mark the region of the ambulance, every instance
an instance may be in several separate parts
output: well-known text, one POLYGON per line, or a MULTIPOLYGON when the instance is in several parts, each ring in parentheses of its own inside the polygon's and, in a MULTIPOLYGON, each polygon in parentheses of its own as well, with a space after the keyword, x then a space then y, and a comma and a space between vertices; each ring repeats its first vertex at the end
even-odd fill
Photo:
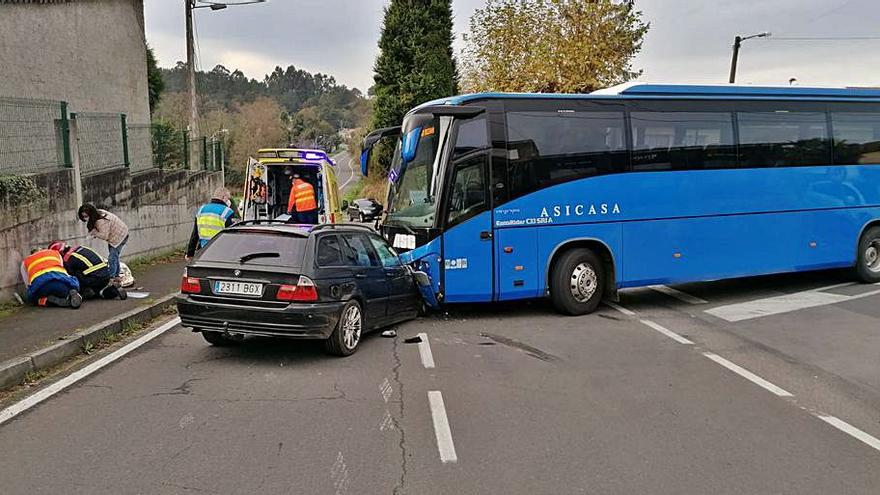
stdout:
POLYGON ((244 220, 285 218, 294 174, 314 186, 319 210, 319 224, 340 222, 342 218, 337 180, 335 172, 335 163, 324 151, 315 149, 275 148, 258 149, 257 157, 249 160, 241 212, 244 220))

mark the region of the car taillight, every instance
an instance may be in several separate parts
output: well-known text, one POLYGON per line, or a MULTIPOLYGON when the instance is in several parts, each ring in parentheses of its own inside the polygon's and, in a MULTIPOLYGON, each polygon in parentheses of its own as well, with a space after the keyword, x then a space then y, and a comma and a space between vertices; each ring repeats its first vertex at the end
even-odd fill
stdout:
POLYGON ((277 291, 276 299, 283 301, 295 301, 300 302, 317 301, 318 297, 317 288, 312 280, 305 276, 300 276, 299 280, 297 285, 281 285, 277 291))
POLYGON ((193 277, 183 276, 181 283, 180 291, 183 293, 201 293, 201 286, 200 279, 193 277))

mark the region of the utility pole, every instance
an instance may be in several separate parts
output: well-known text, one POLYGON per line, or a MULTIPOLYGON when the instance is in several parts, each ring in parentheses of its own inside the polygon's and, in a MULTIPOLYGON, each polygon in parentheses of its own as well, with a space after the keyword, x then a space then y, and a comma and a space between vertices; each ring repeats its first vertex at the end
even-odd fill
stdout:
POLYGON ((187 88, 189 95, 189 103, 190 107, 189 118, 189 136, 200 137, 199 126, 198 104, 196 90, 196 78, 193 29, 193 11, 195 0, 184 0, 185 4, 186 32, 187 72, 187 88))
POLYGON ((738 55, 742 41, 754 38, 767 37, 771 36, 770 31, 744 37, 736 36, 734 41, 729 80, 730 85, 731 84, 735 83, 736 72, 738 59, 738 55))

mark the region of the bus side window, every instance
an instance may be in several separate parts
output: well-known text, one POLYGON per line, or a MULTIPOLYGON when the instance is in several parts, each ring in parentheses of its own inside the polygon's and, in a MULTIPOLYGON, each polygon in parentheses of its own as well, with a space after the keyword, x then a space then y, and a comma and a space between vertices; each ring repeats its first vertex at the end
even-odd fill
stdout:
POLYGON ((486 155, 481 155, 461 162, 456 165, 448 207, 447 228, 460 223, 486 210, 488 206, 485 178, 486 155))
POLYGON ((834 146, 834 163, 840 165, 880 164, 880 114, 876 113, 840 112, 831 112, 834 146))

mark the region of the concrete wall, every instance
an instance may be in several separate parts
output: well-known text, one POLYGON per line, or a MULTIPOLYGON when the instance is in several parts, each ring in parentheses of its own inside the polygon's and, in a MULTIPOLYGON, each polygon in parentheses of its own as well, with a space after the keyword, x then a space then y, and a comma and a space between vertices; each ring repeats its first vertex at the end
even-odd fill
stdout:
MULTIPOLYGON (((150 122, 148 99, 144 29, 143 0, 78 0, 67 3, 46 3, 10 4, 0 0, 0 96, 60 100, 69 102, 72 111, 126 113, 130 124, 145 124, 150 122)), ((181 8, 180 2, 167 1, 181 8)))
MULTIPOLYGON (((131 176, 127 169, 118 169, 82 178, 82 198, 110 211, 121 217, 130 228, 130 239, 123 253, 123 260, 159 253, 184 245, 188 240, 192 229, 195 210, 208 199, 212 191, 223 184, 222 172, 199 172, 152 170, 131 176)), ((32 249, 46 247, 51 240, 61 239, 73 244, 86 244, 107 255, 106 242, 86 239, 86 226, 76 218, 77 202, 73 168, 32 177, 49 197, 46 203, 20 208, 0 204, 0 300, 8 300, 14 291, 22 289, 19 271, 22 258, 32 249)))

